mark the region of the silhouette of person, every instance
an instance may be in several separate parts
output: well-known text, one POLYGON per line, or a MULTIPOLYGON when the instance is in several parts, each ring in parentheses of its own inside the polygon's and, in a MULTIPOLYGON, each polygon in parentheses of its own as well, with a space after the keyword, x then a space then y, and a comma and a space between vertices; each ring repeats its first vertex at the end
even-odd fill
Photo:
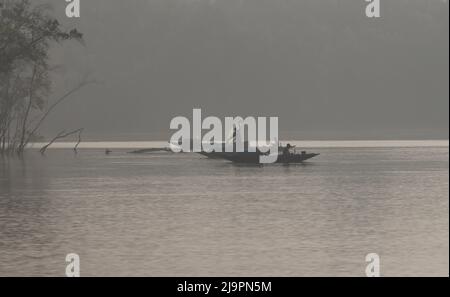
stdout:
POLYGON ((288 158, 290 154, 290 152, 291 144, 290 146, 289 142, 283 150, 283 154, 284 158, 288 158))

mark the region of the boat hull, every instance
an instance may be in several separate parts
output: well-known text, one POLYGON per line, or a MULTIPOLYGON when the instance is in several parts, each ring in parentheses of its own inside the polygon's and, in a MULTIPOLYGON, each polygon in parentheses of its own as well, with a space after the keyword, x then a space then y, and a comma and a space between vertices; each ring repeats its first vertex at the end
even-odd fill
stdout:
MULTIPOLYGON (((260 163, 260 153, 252 152, 230 153, 217 153, 214 152, 210 153, 200 153, 203 155, 213 159, 224 159, 235 163, 258 164, 260 163)), ((276 163, 282 163, 286 164, 295 163, 301 163, 305 161, 314 157, 320 155, 316 153, 302 153, 300 154, 294 154, 284 155, 280 154, 277 159, 276 163)))

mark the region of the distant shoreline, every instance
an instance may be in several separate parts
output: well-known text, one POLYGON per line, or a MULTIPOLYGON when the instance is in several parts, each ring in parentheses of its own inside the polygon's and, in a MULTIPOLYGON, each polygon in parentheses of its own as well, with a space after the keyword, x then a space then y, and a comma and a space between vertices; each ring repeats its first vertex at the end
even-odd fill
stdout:
MULTIPOLYGON (((361 148, 394 147, 449 147, 449 140, 316 140, 312 141, 304 140, 288 140, 280 142, 284 144, 290 143, 300 148, 361 148)), ((81 149, 103 149, 107 148, 112 149, 139 149, 156 147, 157 148, 168 147, 168 142, 164 141, 87 141, 85 142, 81 142, 78 148, 81 149)), ((49 148, 70 149, 75 146, 76 142, 56 142, 49 148)), ((36 143, 32 143, 27 147, 34 149, 40 148, 47 143, 40 142, 36 143)))

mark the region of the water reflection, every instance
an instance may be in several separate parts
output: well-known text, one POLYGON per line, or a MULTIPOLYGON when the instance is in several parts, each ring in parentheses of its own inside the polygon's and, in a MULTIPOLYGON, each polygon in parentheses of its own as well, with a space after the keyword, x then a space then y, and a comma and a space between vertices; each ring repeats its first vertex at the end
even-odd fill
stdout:
POLYGON ((180 154, 131 155, 119 150, 108 156, 101 150, 81 150, 78 155, 66 150, 50 150, 45 158, 30 151, 23 159, 12 158, 1 159, 0 168, 0 275, 64 275, 66 253, 75 252, 81 256, 82 275, 148 275, 153 276, 176 275, 364 275, 366 253, 375 252, 381 254, 383 275, 423 275, 448 274, 448 148, 407 148, 335 148, 320 150, 321 158, 301 165, 240 166, 216 160, 207 160, 198 155, 180 154))

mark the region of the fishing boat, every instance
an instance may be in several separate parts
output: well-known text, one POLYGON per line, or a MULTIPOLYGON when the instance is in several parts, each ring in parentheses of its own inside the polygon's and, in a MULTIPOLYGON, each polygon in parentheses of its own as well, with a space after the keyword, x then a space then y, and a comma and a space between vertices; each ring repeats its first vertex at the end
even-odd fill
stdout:
MULTIPOLYGON (((235 163, 256 164, 260 163, 260 157, 261 153, 253 152, 243 152, 241 153, 233 153, 221 156, 225 159, 231 161, 235 163)), ((278 157, 275 163, 291 164, 292 163, 301 163, 307 160, 320 155, 317 153, 308 153, 303 151, 300 153, 290 153, 288 154, 278 153, 278 157)))
MULTIPOLYGON (((277 156, 275 163, 282 163, 286 164, 293 163, 301 163, 319 155, 318 153, 308 153, 304 150, 297 154, 295 146, 288 144, 284 146, 280 143, 272 142, 262 151, 267 151, 267 153, 262 152, 259 148, 262 148, 247 141, 243 142, 243 152, 236 152, 237 145, 236 138, 237 132, 235 127, 228 143, 222 143, 220 151, 213 151, 209 152, 203 151, 197 153, 210 159, 221 159, 230 161, 236 163, 257 164, 261 163, 260 157, 272 153, 271 148, 278 145, 277 156), (226 148, 227 144, 233 144, 233 152, 226 152, 226 148)), ((176 146, 180 147, 182 143, 172 144, 170 145, 176 146)), ((191 148, 194 142, 190 139, 190 146, 191 148)))
MULTIPOLYGON (((248 149, 248 144, 246 144, 246 150, 243 152, 200 152, 200 154, 209 158, 214 159, 224 159, 236 163, 240 163, 255 164, 260 163, 260 156, 269 154, 261 152, 258 148, 254 149, 254 152, 250 152, 248 149)), ((307 160, 315 157, 319 155, 318 153, 309 153, 305 151, 297 152, 294 146, 288 145, 284 146, 279 143, 277 155, 277 159, 274 163, 283 163, 287 164, 292 163, 301 163, 307 160)))

